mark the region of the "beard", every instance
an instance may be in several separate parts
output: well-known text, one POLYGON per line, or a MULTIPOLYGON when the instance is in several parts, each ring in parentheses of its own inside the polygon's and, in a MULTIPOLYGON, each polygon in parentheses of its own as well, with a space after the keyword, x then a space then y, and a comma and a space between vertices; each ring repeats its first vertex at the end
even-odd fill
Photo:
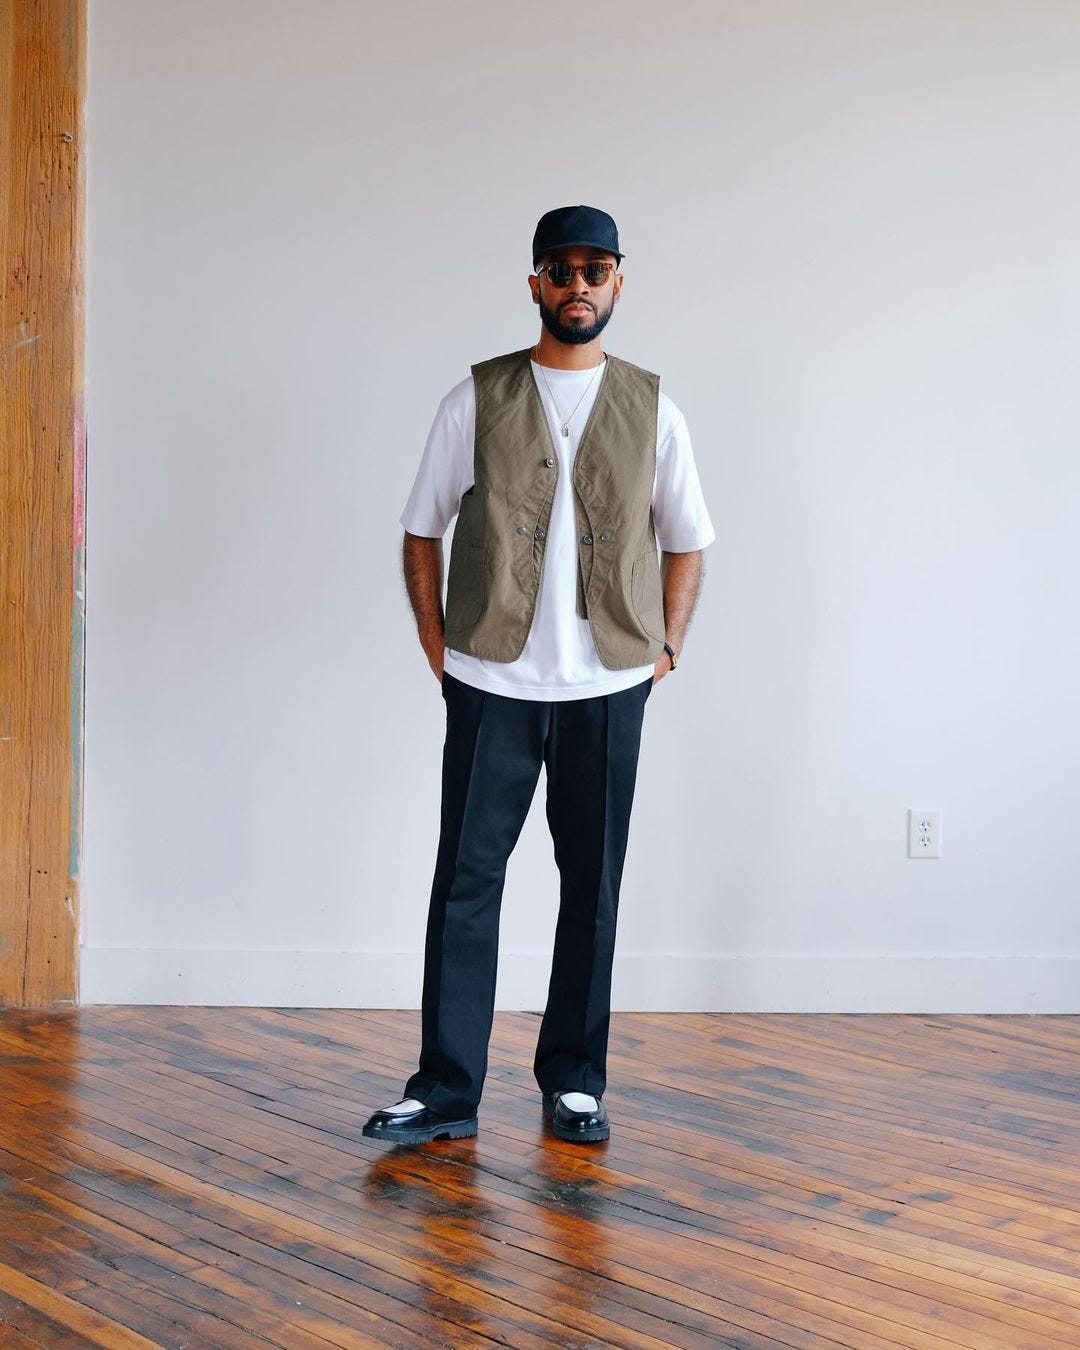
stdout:
MULTIPOLYGON (((549 309, 541 298, 538 302, 542 321, 545 328, 557 341, 568 344, 578 345, 590 342, 601 333, 612 316, 614 304, 613 296, 605 312, 595 308, 592 317, 584 316, 564 322, 558 317, 558 311, 549 309)), ((570 304, 569 299, 562 304, 570 304)))

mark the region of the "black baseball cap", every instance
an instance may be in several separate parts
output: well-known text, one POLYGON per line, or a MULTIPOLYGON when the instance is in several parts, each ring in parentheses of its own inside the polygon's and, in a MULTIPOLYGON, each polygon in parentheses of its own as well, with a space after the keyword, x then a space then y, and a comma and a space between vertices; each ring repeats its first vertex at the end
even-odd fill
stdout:
POLYGON ((623 255, 620 251, 616 224, 612 217, 604 211, 584 204, 553 209, 541 217, 534 233, 532 249, 534 266, 540 257, 553 250, 573 246, 589 246, 614 254, 620 263, 623 255))

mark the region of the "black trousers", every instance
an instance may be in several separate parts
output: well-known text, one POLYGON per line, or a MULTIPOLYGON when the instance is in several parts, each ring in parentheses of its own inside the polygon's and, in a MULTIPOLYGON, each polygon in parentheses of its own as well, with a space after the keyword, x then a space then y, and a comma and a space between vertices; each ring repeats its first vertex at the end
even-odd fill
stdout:
POLYGON ((440 837, 427 922, 422 1003, 422 1040, 418 1071, 409 1078, 404 1092, 442 1115, 475 1115, 486 1074, 495 995, 500 911, 507 862, 523 827, 543 763, 547 774, 546 811, 560 877, 560 899, 547 1003, 540 1027, 533 1068, 541 1092, 573 1090, 599 1095, 605 1090, 611 978, 620 887, 636 778, 642 721, 653 678, 618 693, 568 701, 542 702, 491 694, 444 674, 442 687, 447 719, 443 758, 440 837))

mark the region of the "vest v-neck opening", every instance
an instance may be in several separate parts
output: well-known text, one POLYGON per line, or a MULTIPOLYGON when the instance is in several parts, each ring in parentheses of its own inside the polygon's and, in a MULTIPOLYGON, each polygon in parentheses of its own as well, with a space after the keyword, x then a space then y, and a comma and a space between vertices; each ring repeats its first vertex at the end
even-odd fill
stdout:
MULTIPOLYGON (((537 374, 537 370, 554 371, 559 375, 583 375, 585 371, 567 371, 556 368, 540 367, 527 352, 530 382, 540 407, 542 417, 552 443, 552 448, 557 455, 559 447, 552 433, 544 404, 543 396, 539 383, 543 376, 537 374)), ((606 353, 597 382, 595 394, 592 400, 586 421, 579 436, 575 456, 575 464, 586 442, 590 428, 603 398, 611 359, 606 353)), ((555 408, 557 419, 561 416, 557 404, 555 408)))

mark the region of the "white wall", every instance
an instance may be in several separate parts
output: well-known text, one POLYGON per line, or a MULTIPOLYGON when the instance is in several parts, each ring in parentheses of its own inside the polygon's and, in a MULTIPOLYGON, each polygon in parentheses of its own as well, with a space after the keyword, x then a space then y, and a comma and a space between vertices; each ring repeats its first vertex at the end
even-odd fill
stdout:
MULTIPOLYGON (((531 343, 539 331, 525 281, 534 222, 546 208, 584 200, 612 211, 623 235, 626 283, 607 349, 658 371, 688 420, 717 534, 683 664, 650 701, 621 909, 616 1008, 1080 1012, 1078 489, 1080 7, 1071 0, 774 0, 533 6, 499 0, 388 5, 331 0, 90 0, 87 717, 82 1000, 92 1002, 418 1006, 426 908, 437 839, 443 702, 416 642, 400 576, 398 521, 437 401, 479 359, 531 343), (943 808, 944 858, 906 858, 907 808, 943 808)), ((509 873, 503 913, 499 1006, 542 1007, 558 896, 541 786, 509 873)))

